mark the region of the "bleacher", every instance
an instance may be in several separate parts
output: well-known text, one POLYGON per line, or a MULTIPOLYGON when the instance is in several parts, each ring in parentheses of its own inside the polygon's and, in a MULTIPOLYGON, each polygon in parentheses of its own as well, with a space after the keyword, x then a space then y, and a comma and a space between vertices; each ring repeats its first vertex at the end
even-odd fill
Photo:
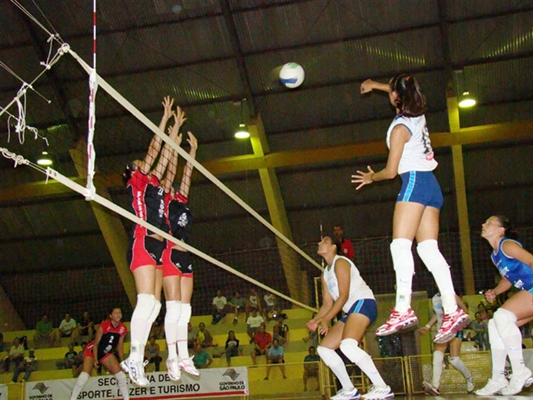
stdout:
MULTIPOLYGON (((302 339, 309 335, 305 325, 311 317, 312 312, 302 309, 290 309, 283 312, 289 316, 285 322, 289 327, 289 341, 283 346, 285 350, 285 373, 288 379, 284 379, 277 365, 272 367, 269 380, 265 382, 266 370, 266 361, 265 356, 257 356, 257 366, 254 366, 249 352, 255 347, 249 341, 243 314, 239 316, 238 324, 233 324, 234 314, 229 314, 216 325, 211 325, 211 316, 207 315, 191 317, 191 323, 196 330, 201 321, 212 334, 214 341, 218 346, 205 349, 214 356, 210 368, 227 368, 226 356, 215 357, 223 351, 229 330, 234 331, 242 349, 242 355, 231 358, 231 366, 249 366, 248 374, 250 383, 251 396, 266 397, 276 393, 280 393, 280 387, 273 385, 272 381, 283 380, 283 391, 290 393, 303 393, 303 361, 308 352, 308 345, 302 339)), ((38 360, 38 369, 31 374, 30 381, 37 381, 55 379, 69 379, 73 377, 71 369, 58 369, 57 363, 64 360, 64 355, 68 351, 67 347, 70 342, 70 338, 62 338, 62 347, 40 348, 34 349, 38 360)), ((15 337, 28 336, 28 348, 34 348, 33 342, 34 330, 4 332, 4 339, 5 343, 11 343, 15 337)), ((161 372, 166 370, 166 358, 167 354, 166 343, 164 339, 157 340, 163 360, 161 364, 161 372)), ((0 374, 0 384, 10 384, 10 386, 19 386, 11 383, 13 366, 11 372, 0 374)), ((320 398, 320 392, 306 392, 305 398, 320 398)), ((267 323, 267 330, 271 335, 276 321, 272 320, 267 323)), ((128 333, 124 346, 124 353, 128 355, 130 345, 128 333)), ((315 387, 314 378, 310 378, 309 387, 315 387)), ((154 367, 151 363, 147 368, 148 373, 154 367)), ((81 347, 77 346, 74 350, 79 351, 81 347)), ((125 321, 125 325, 129 328, 129 323, 125 321)), ((97 376, 94 369, 92 375, 97 376)))

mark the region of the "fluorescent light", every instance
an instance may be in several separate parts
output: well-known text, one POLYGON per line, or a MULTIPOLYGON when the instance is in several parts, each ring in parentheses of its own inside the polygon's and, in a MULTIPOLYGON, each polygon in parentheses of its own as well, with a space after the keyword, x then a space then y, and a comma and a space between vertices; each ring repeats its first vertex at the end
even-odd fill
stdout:
POLYGON ((235 134, 234 133, 235 138, 242 139, 246 139, 250 137, 250 135, 246 128, 245 124, 241 124, 240 123, 239 128, 235 134))
POLYGON ((462 108, 466 108, 473 107, 475 104, 476 106, 476 100, 470 95, 468 91, 465 91, 462 96, 458 104, 459 107, 462 108))
POLYGON ((49 152, 43 151, 40 157, 38 157, 37 162, 38 165, 43 166, 49 166, 53 164, 53 162, 48 153, 49 152))

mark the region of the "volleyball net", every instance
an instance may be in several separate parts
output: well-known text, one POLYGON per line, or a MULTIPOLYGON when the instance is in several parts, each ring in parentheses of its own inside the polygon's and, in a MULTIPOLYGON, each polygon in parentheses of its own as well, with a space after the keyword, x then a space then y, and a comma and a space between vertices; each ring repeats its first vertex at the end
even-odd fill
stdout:
MULTIPOLYGON (((42 64, 42 72, 31 82, 23 82, 12 101, 0 109, 0 116, 7 115, 9 129, 14 128, 18 140, 9 141, 8 146, 0 149, 3 156, 13 160, 16 166, 24 165, 46 175, 46 180, 55 180, 90 201, 120 216, 126 231, 131 230, 134 224, 140 225, 189 251, 198 257, 195 270, 197 289, 195 304, 211 307, 211 301, 218 289, 222 289, 228 300, 235 289, 246 295, 250 286, 274 294, 285 308, 294 305, 312 310, 310 305, 311 281, 306 282, 307 270, 322 269, 316 261, 271 224, 266 210, 258 212, 244 201, 238 193, 245 195, 249 182, 228 179, 226 184, 211 173, 186 150, 176 143, 147 116, 142 113, 124 96, 104 79, 55 33, 49 37, 51 58, 42 64), (186 163, 195 167, 189 205, 195 218, 190 243, 180 241, 127 211, 130 201, 120 177, 127 164, 137 158, 145 158, 143 153, 131 154, 131 141, 149 141, 152 135, 160 139, 162 148, 170 147, 169 168, 177 162, 176 180, 178 185, 186 163), (68 149, 73 165, 62 164, 61 170, 51 167, 42 167, 31 161, 25 143, 28 134, 46 143, 47 148, 53 149, 55 145, 64 146, 66 133, 72 130, 73 126, 56 126, 43 132, 26 125, 26 118, 33 105, 26 103, 26 93, 45 72, 55 67, 63 56, 72 57, 88 75, 88 118, 85 128, 85 133, 74 148, 68 149), (106 115, 120 113, 119 107, 128 111, 131 115, 122 117, 110 127, 109 119, 98 122, 96 110, 99 106, 106 110, 106 115), (100 149, 111 147, 123 150, 118 156, 99 158, 100 149), (258 245, 262 248, 254 254, 246 251, 258 245), (240 243, 241 247, 236 248, 235 243, 240 243)), ((160 162, 164 153, 161 149, 155 163, 160 162)), ((186 128, 182 130, 184 144, 187 138, 186 128)), ((202 147, 202 139, 200 134, 197 141, 202 147)), ((81 130, 79 120, 75 129, 81 130)), ((44 98, 46 94, 38 94, 44 98)))

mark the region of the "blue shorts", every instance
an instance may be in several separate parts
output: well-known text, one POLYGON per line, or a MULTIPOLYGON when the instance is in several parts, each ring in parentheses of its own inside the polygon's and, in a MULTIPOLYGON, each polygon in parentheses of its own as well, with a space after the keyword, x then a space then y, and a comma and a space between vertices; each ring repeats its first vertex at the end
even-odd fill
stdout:
POLYGON ((349 315, 354 313, 361 314, 367 316, 370 320, 370 325, 377 319, 378 311, 377 304, 375 299, 359 299, 352 305, 347 313, 341 318, 340 322, 346 323, 347 319, 348 319, 349 315))
POLYGON ((432 171, 410 171, 405 173, 401 174, 402 182, 402 186, 397 198, 397 202, 412 202, 419 203, 425 206, 431 206, 441 210, 443 203, 443 195, 439 184, 432 171))

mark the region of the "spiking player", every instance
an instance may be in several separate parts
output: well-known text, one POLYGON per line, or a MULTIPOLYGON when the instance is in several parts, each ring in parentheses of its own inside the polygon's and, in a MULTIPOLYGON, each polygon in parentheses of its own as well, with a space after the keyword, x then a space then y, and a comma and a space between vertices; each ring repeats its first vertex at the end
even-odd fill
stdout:
POLYGON ((449 266, 438 248, 439 216, 443 201, 442 191, 432 171, 438 166, 434 158, 425 118, 426 102, 416 79, 412 76, 405 74, 398 74, 392 78, 388 84, 376 82, 369 79, 363 82, 360 89, 361 93, 369 93, 373 90, 380 90, 388 93, 390 102, 395 108, 397 114, 388 130, 386 142, 389 149, 389 153, 386 167, 375 173, 369 165, 368 172, 358 171, 352 178, 352 183, 358 184, 357 189, 377 181, 392 179, 401 174, 402 186, 395 205, 393 220, 393 238, 390 248, 396 276, 396 305, 386 323, 376 330, 377 336, 386 336, 418 323, 418 319, 411 308, 412 280, 414 273, 414 261, 411 249, 413 239, 417 240, 417 251, 421 259, 432 274, 441 294, 444 312, 442 324, 434 339, 435 343, 444 343, 453 338, 456 332, 464 328, 470 321, 468 314, 458 307, 449 266))

